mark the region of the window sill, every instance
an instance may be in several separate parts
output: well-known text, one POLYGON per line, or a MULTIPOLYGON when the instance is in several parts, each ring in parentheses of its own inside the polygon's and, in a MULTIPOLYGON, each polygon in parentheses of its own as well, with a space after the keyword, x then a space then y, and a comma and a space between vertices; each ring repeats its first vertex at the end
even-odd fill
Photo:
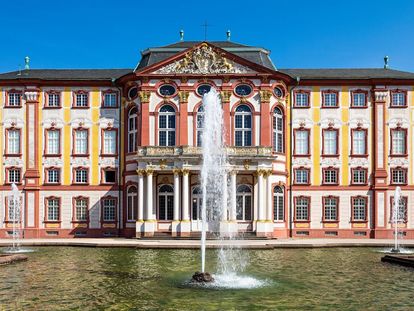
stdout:
POLYGON ((354 223, 362 223, 360 224, 365 223, 365 224, 369 222, 366 220, 352 220, 349 222, 354 223))
POLYGON ((89 153, 85 154, 71 154, 72 157, 89 157, 89 153))
POLYGON ((366 186, 369 184, 367 183, 350 183, 351 186, 366 186))
POLYGON ((304 155, 300 154, 294 154, 293 157, 309 158, 311 157, 311 154, 302 154, 304 155))
POLYGON ((2 156, 7 157, 17 157, 21 158, 22 156, 22 154, 21 153, 17 154, 10 154, 6 153, 2 156))
POLYGON ((323 218, 322 223, 339 223, 339 220, 326 220, 324 219, 323 218))
POLYGON ((78 224, 85 224, 89 223, 89 220, 81 220, 83 221, 77 220, 72 220, 71 223, 78 224))
POLYGON ((408 154, 390 154, 389 157, 401 158, 408 157, 408 154))
POLYGON ((340 108, 339 105, 335 106, 323 106, 322 104, 321 108, 326 109, 336 109, 340 108))
POLYGON ((114 154, 100 154, 100 157, 118 157, 118 154, 116 153, 114 154))
POLYGON ((43 109, 50 110, 62 109, 62 106, 44 106, 43 109))
POLYGON ((90 184, 88 183, 73 183, 70 185, 79 186, 87 186, 90 184))
POLYGON ((349 156, 349 157, 358 158, 367 158, 368 156, 368 154, 352 154, 350 155, 349 156))
POLYGON ((295 106, 294 104, 293 108, 296 109, 309 109, 310 108, 309 104, 308 106, 295 106))
POLYGON ((107 106, 101 105, 101 107, 99 108, 106 109, 119 109, 119 106, 107 106))
POLYGON ((321 157, 326 158, 339 158, 339 154, 335 154, 331 155, 330 154, 328 155, 322 154, 321 157))
POLYGON ((293 186, 309 186, 312 184, 308 183, 295 183, 294 181, 293 186))
POLYGON ((367 109, 368 108, 367 104, 366 106, 352 106, 351 104, 350 108, 355 109, 367 109))
POLYGON ((292 222, 297 223, 310 223, 310 220, 295 220, 292 222))
POLYGON ((61 222, 61 220, 44 220, 43 223, 54 223, 57 224, 55 223, 60 224, 61 222))
POLYGON ((391 182, 390 185, 391 186, 406 186, 409 184, 407 182, 403 183, 395 183, 391 182))
POLYGON ((323 183, 320 185, 325 186, 339 186, 339 183, 323 183))
POLYGON ((58 154, 43 154, 43 157, 60 157, 63 155, 60 153, 58 154))
POLYGON ((75 109, 90 109, 90 106, 73 106, 70 108, 75 109))
POLYGON ((61 185, 60 181, 59 183, 54 183, 46 182, 42 184, 45 186, 60 186, 61 185))
POLYGON ((403 108, 408 108, 408 105, 400 106, 393 105, 389 105, 389 108, 395 108, 399 109, 400 108, 405 109, 403 108))
POLYGON ((20 182, 5 182, 4 185, 12 185, 13 183, 17 186, 22 185, 22 184, 21 180, 20 182))
POLYGON ((18 106, 12 106, 6 105, 5 104, 4 109, 9 108, 14 109, 18 109, 22 108, 22 105, 18 106))

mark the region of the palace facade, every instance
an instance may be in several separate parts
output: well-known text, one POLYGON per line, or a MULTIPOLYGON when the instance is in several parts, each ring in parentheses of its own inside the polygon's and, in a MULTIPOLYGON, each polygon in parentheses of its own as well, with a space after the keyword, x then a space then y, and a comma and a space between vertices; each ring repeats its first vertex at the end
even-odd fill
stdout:
POLYGON ((227 184, 234 198, 229 198, 228 215, 223 220, 238 232, 265 237, 393 238, 393 224, 391 220, 395 187, 400 186, 402 190, 400 228, 406 238, 414 238, 414 174, 413 170, 414 90, 414 74, 385 68, 369 69, 278 69, 271 61, 268 50, 225 41, 215 42, 182 42, 145 50, 135 69, 60 70, 29 69, 28 62, 25 70, 0 74, 0 237, 11 237, 15 216, 11 210, 11 183, 17 184, 21 193, 21 226, 25 238, 124 236, 128 237, 173 236, 197 236, 201 230, 200 215, 202 197, 199 181, 203 124, 202 95, 213 87, 220 92, 224 115, 226 147, 229 161, 227 184))

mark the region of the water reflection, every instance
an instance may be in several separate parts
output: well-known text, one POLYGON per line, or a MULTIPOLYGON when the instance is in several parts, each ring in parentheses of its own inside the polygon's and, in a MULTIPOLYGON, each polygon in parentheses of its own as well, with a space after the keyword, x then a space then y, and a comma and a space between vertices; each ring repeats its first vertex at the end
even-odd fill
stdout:
MULTIPOLYGON (((94 310, 98 309, 121 310, 156 310, 160 309, 177 310, 262 310, 266 309, 277 310, 291 309, 298 310, 320 309, 324 310, 410 310, 414 309, 414 269, 404 268, 380 262, 382 254, 367 248, 301 249, 249 250, 249 265, 245 273, 250 276, 267 281, 267 286, 253 289, 222 289, 213 291, 203 288, 190 288, 183 285, 199 266, 199 252, 195 250, 170 250, 48 247, 38 248, 36 252, 28 254, 29 258, 27 262, 1 267, 0 272, 0 309, 11 310, 17 309, 28 310, 64 310, 71 309, 94 310)), ((208 261, 214 266, 216 262, 216 250, 208 250, 208 261)))

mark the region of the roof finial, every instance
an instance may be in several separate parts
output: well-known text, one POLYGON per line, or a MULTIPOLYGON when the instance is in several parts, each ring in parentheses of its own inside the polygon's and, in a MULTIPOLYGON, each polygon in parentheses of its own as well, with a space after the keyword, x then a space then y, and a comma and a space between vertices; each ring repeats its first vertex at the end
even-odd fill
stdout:
POLYGON ((180 32, 180 41, 184 41, 184 30, 180 30, 179 34, 180 32))
POLYGON ((30 64, 30 59, 27 55, 25 58, 25 70, 29 70, 30 69, 29 62, 30 64))
POLYGON ((231 31, 229 30, 228 29, 226 33, 227 39, 227 41, 230 41, 231 35, 231 31))
POLYGON ((388 65, 389 59, 388 55, 387 57, 386 55, 384 58, 384 69, 389 69, 389 63, 388 65))

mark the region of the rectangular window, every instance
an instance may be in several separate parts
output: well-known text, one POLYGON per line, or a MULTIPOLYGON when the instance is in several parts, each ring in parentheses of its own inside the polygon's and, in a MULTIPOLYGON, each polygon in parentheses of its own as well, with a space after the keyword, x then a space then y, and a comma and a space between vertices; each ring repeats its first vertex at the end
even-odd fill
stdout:
POLYGON ((407 170, 402 168, 392 168, 391 171, 391 178, 392 184, 406 184, 407 182, 407 170))
POLYGON ((352 184, 361 184, 365 185, 367 182, 367 173, 365 169, 357 168, 353 169, 351 169, 352 173, 352 184))
POLYGON ((309 198, 299 197, 297 197, 295 201, 296 201, 295 210, 295 220, 298 221, 308 221, 309 219, 309 209, 310 205, 309 202, 309 198))
POLYGON ((51 199, 47 199, 47 220, 50 221, 59 221, 59 199, 55 198, 51 199))
POLYGON ((395 130, 391 130, 391 142, 392 146, 391 155, 406 155, 406 130, 400 129, 393 129, 395 130))
POLYGON ((75 220, 78 221, 87 221, 88 211, 88 200, 85 198, 77 198, 75 201, 75 220))
POLYGON ((8 183, 13 183, 17 184, 21 183, 21 170, 17 168, 12 168, 8 169, 8 183))
POLYGON ((337 93, 333 92, 323 92, 323 103, 322 107, 338 107, 338 97, 337 93))
POLYGON ((326 184, 334 184, 334 185, 338 184, 338 170, 334 169, 324 169, 323 172, 323 183, 326 184))
POLYGON ((327 197, 325 198, 324 199, 324 221, 334 221, 338 220, 338 200, 337 198, 327 197))
POLYGON ((47 100, 47 107, 60 107, 60 93, 50 92, 52 93, 48 93, 47 100))
POLYGON ((75 98, 75 107, 88 107, 88 94, 83 92, 79 93, 76 93, 75 98))
POLYGON ((365 155, 367 154, 366 149, 367 144, 366 143, 366 139, 367 135, 365 130, 352 130, 352 155, 365 155))
POLYGON ((88 170, 86 169, 76 169, 75 172, 75 183, 80 183, 84 184, 88 183, 88 170))
POLYGON ((60 131, 58 130, 48 130, 47 133, 47 154, 51 155, 55 154, 60 154, 60 131))
POLYGON ((337 155, 338 137, 338 132, 335 130, 323 130, 323 155, 337 155))
POLYGON ((309 184, 309 170, 307 169, 295 169, 295 184, 309 184))
POLYGON ((117 132, 114 130, 104 130, 103 133, 104 137, 102 138, 104 139, 103 144, 103 154, 108 155, 116 154, 116 148, 117 132))
POLYGON ((395 91, 397 92, 391 92, 391 106, 394 107, 405 107, 406 105, 406 94, 405 92, 401 92, 395 91))
POLYGON ((88 153, 88 131, 86 130, 75 130, 75 143, 74 154, 79 155, 83 155, 88 153))
POLYGON ((56 184, 60 183, 60 169, 59 169, 52 168, 47 170, 47 183, 51 183, 56 184))
POLYGON ((366 93, 358 92, 353 92, 352 95, 352 107, 366 107, 366 93))
POLYGON ((116 204, 115 199, 104 199, 103 202, 103 221, 115 221, 116 217, 116 204))
POLYGON ((104 96, 104 101, 103 106, 106 107, 117 107, 117 94, 115 93, 105 93, 104 96))
POLYGON ((8 137, 6 138, 8 139, 7 144, 7 154, 13 155, 18 155, 21 153, 20 146, 20 130, 16 129, 11 129, 7 130, 7 132, 8 137))
POLYGON ((366 221, 367 217, 366 213, 367 209, 367 199, 364 197, 356 197, 352 198, 352 220, 355 221, 366 221))
POLYGON ((20 222, 22 214, 21 213, 21 197, 16 201, 13 196, 9 196, 7 197, 8 211, 7 220, 10 222, 20 222))
POLYGON ((396 207, 395 204, 394 197, 391 197, 391 204, 390 219, 391 223, 405 223, 407 220, 407 204, 408 198, 406 197, 400 197, 400 198, 396 207), (394 209, 397 208, 396 210, 394 209))
POLYGON ((308 107, 310 106, 309 101, 309 93, 302 92, 299 92, 295 93, 295 107, 308 107))
POLYGON ((116 181, 116 171, 112 169, 107 169, 103 171, 104 175, 104 183, 115 183, 116 181))
POLYGON ((305 130, 296 130, 295 133, 295 155, 309 155, 309 131, 305 130))
POLYGON ((6 106, 16 107, 20 107, 21 105, 22 93, 18 92, 11 92, 9 93, 8 94, 8 105, 6 106))

